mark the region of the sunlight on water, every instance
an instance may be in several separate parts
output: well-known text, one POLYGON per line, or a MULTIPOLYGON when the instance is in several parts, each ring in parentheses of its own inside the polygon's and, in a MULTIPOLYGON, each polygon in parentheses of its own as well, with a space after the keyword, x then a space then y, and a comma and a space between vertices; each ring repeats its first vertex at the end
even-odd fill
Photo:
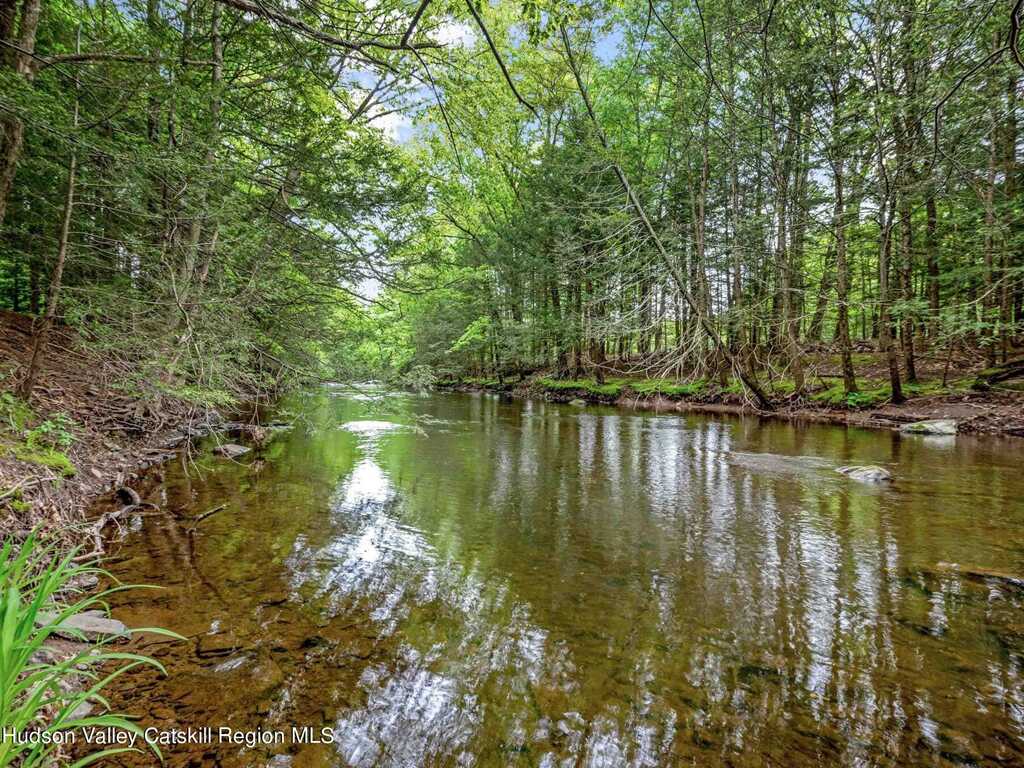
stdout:
MULTIPOLYGON (((1009 452, 961 435, 951 444, 881 432, 574 408, 465 396, 347 398, 338 389, 303 403, 313 425, 278 437, 262 466, 204 460, 201 474, 171 466, 163 492, 168 508, 197 511, 228 501, 230 511, 211 518, 190 550, 175 525, 160 516, 145 517, 143 533, 130 535, 111 567, 122 580, 163 582, 165 593, 120 596, 115 615, 133 624, 163 624, 193 638, 186 647, 163 643, 150 648, 171 670, 168 679, 141 672, 120 694, 150 724, 234 721, 263 727, 324 726, 335 734, 335 744, 274 746, 259 754, 222 744, 214 749, 219 766, 336 766, 749 766, 1023 764, 1024 760, 1024 591, 1004 574, 1023 574, 1024 483, 1009 452), (898 478, 889 488, 858 484, 835 471, 851 463, 884 465, 898 478)), ((185 748, 168 754, 168 765, 188 765, 198 755, 185 748)))

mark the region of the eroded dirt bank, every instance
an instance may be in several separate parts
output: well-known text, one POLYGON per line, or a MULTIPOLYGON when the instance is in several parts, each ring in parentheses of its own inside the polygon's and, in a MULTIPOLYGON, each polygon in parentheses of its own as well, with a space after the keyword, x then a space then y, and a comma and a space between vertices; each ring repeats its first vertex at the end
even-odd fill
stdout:
POLYGON ((29 407, 10 395, 30 355, 31 318, 0 311, 0 416, 0 536, 14 535, 20 538, 36 527, 45 540, 91 547, 92 524, 85 520, 87 504, 103 494, 132 484, 143 470, 168 458, 193 434, 208 432, 220 419, 219 414, 149 388, 126 388, 132 376, 121 361, 105 358, 90 350, 70 328, 55 327, 29 407))

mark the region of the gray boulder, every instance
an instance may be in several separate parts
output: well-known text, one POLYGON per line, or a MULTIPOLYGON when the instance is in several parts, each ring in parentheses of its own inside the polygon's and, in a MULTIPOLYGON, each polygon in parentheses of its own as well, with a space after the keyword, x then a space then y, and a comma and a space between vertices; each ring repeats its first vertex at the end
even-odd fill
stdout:
POLYGON ((864 466, 845 466, 837 469, 838 472, 858 481, 868 483, 882 483, 892 481, 892 474, 882 467, 871 465, 864 466))
POLYGON ((901 426, 901 432, 915 434, 942 435, 957 435, 957 422, 950 419, 935 419, 933 420, 927 420, 905 424, 901 426))
POLYGON ((214 453, 229 458, 236 458, 249 452, 252 449, 237 444, 227 443, 218 446, 214 449, 214 453))

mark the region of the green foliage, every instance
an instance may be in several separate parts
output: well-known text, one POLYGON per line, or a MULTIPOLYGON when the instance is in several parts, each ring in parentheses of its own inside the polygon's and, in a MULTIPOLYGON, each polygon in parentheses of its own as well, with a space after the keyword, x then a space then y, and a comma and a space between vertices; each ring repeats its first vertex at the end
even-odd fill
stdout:
POLYGON ((604 398, 617 398, 622 392, 626 381, 619 379, 609 379, 603 384, 599 384, 593 379, 563 379, 541 378, 536 382, 542 389, 554 392, 576 392, 587 393, 604 398))
MULTIPOLYGON (((101 691, 118 677, 139 666, 148 665, 163 671, 161 664, 145 656, 113 650, 109 639, 57 661, 42 651, 62 623, 88 610, 105 607, 104 599, 114 592, 129 588, 119 585, 90 596, 81 595, 73 584, 84 575, 110 577, 93 563, 75 564, 76 551, 61 557, 31 534, 20 546, 7 539, 0 548, 0 729, 36 730, 49 734, 93 727, 123 730, 142 737, 142 730, 128 718, 110 712, 101 691), (98 715, 83 714, 83 704, 101 708, 98 715)), ((34 768, 51 765, 55 744, 43 740, 23 745, 7 740, 0 742, 0 767, 34 768)), ((87 765, 127 749, 113 749, 89 755, 72 764, 72 768, 87 765)), ((61 627, 62 632, 82 640, 87 639, 77 630, 61 627)), ((163 630, 148 629, 139 631, 155 632, 180 639, 185 639, 163 630)), ((152 747, 159 759, 159 749, 152 747)))
POLYGON ((0 392, 0 427, 5 427, 12 432, 19 433, 26 429, 27 425, 34 419, 35 415, 28 404, 10 392, 0 392))
MULTIPOLYGON (((10 393, 5 392, 0 395, 0 449, 5 449, 19 460, 47 467, 56 471, 63 477, 73 477, 77 471, 67 454, 74 441, 75 422, 66 414, 56 413, 41 421, 28 405, 10 393)), ((15 499, 12 506, 19 502, 15 499)))
POLYGON ((77 469, 66 454, 56 449, 45 447, 32 447, 27 444, 16 444, 11 448, 11 452, 18 460, 43 466, 58 471, 61 476, 67 478, 72 477, 77 473, 77 469))
POLYGON ((430 389, 437 381, 437 377, 436 373, 430 366, 424 365, 418 365, 411 368, 403 374, 400 380, 401 384, 411 389, 420 390, 430 389))
POLYGON ((733 395, 742 395, 745 391, 742 383, 739 379, 732 378, 727 386, 721 390, 723 393, 733 395))
POLYGON ((456 352, 467 350, 480 350, 490 339, 492 331, 492 323, 490 317, 479 317, 471 322, 463 333, 452 345, 449 351, 456 352))
POLYGON ((26 433, 25 442, 32 450, 41 448, 66 451, 74 441, 74 437, 71 431, 74 427, 74 420, 62 412, 51 416, 26 433))
MULTIPOLYGON (((313 378, 415 380, 422 365, 441 378, 495 378, 621 362, 620 370, 669 370, 697 379, 722 365, 718 336, 752 365, 792 377, 808 352, 835 359, 837 329, 876 347, 883 313, 918 345, 976 347, 990 359, 1020 338, 1024 206, 1017 157, 1017 63, 990 50, 1006 21, 983 8, 941 1, 926 13, 911 13, 890 0, 857 4, 805 2, 771 8, 770 25, 752 24, 732 2, 709 0, 695 14, 636 2, 576 4, 553 0, 473 4, 490 33, 450 44, 424 81, 423 59, 390 50, 410 30, 424 44, 473 19, 460 4, 428 4, 416 26, 402 3, 371 14, 361 3, 331 8, 331 26, 367 42, 358 73, 337 67, 337 50, 309 33, 325 23, 320 10, 300 4, 272 22, 221 3, 190 6, 186 25, 171 6, 111 8, 100 14, 69 0, 52 0, 41 19, 37 51, 14 53, 32 62, 82 49, 97 54, 70 89, 65 66, 0 67, 4 112, 22 119, 27 132, 0 239, 0 305, 22 312, 43 302, 54 233, 73 153, 87 204, 74 205, 61 314, 99 354, 122 361, 123 385, 143 396, 172 395, 209 408, 313 378), (592 121, 569 68, 565 40, 573 48, 594 110, 592 121), (416 124, 395 142, 379 124, 402 113, 416 124), (623 203, 624 179, 643 215, 623 203), (492 44, 507 70, 497 81, 492 44), (132 57, 159 58, 161 67, 143 66, 132 57), (889 228, 872 211, 893 212, 889 228)), ((639 393, 692 398, 715 387, 641 383, 639 393)), ((877 356, 859 351, 853 365, 866 369, 877 356)), ((796 390, 789 380, 774 383, 776 396, 796 390)))
POLYGON ((708 382, 704 380, 681 383, 663 379, 646 379, 637 381, 632 381, 628 384, 637 394, 650 395, 659 395, 684 398, 701 396, 708 390, 708 382))
POLYGON ((857 391, 846 393, 841 382, 811 395, 811 400, 833 407, 843 407, 853 409, 860 409, 876 407, 891 399, 891 390, 889 386, 872 385, 868 383, 857 391))

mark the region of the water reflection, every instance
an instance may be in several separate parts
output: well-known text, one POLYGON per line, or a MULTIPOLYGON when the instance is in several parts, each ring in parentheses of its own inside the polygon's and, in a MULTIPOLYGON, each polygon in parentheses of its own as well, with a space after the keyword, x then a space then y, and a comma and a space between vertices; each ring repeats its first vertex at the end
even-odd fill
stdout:
POLYGON ((150 721, 186 725, 198 718, 277 726, 327 724, 338 737, 334 745, 251 752, 221 745, 201 753, 171 752, 168 764, 376 766, 451 765, 928 765, 1024 763, 1023 589, 1004 575, 1024 573, 1022 482, 1010 447, 958 437, 952 445, 873 432, 569 408, 466 396, 344 398, 338 390, 313 403, 317 427, 282 437, 262 472, 211 460, 201 476, 169 471, 164 505, 199 509, 228 499, 233 515, 216 515, 188 553, 174 525, 153 517, 124 546, 113 569, 124 579, 169 582, 168 594, 125 597, 116 614, 133 624, 162 623, 194 637, 190 647, 156 646, 173 673, 166 682, 140 675, 120 697, 150 721), (858 485, 833 470, 849 463, 885 464, 898 478, 890 489, 858 485))

